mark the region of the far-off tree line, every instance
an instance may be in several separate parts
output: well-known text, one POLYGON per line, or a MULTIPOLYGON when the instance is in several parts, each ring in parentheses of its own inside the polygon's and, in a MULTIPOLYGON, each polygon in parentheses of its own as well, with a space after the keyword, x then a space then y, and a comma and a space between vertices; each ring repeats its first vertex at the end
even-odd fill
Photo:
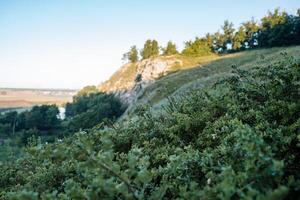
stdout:
POLYGON ((119 98, 112 94, 108 94, 103 92, 99 92, 95 86, 86 86, 75 95, 72 102, 65 105, 65 117, 63 120, 59 115, 59 108, 55 105, 48 105, 34 106, 32 109, 19 113, 15 111, 4 113, 0 113, 0 161, 7 159, 6 155, 3 155, 3 152, 10 151, 11 147, 16 148, 25 146, 35 139, 40 138, 42 142, 53 142, 59 138, 63 138, 80 130, 86 130, 100 123, 113 123, 116 119, 122 115, 126 108, 126 105, 122 103, 119 98))
POLYGON ((221 30, 214 33, 208 33, 203 37, 197 37, 193 40, 186 41, 183 50, 179 52, 175 44, 170 40, 165 47, 160 47, 157 41, 149 39, 145 42, 143 47, 140 51, 135 45, 131 47, 129 51, 123 55, 123 59, 133 63, 137 62, 137 61, 161 55, 166 55, 164 56, 179 54, 186 56, 204 56, 212 54, 222 54, 235 52, 252 49, 294 45, 300 44, 300 9, 298 9, 296 15, 290 14, 277 8, 273 12, 269 11, 259 22, 253 19, 242 23, 236 30, 233 23, 227 20, 226 19, 221 27, 221 30))

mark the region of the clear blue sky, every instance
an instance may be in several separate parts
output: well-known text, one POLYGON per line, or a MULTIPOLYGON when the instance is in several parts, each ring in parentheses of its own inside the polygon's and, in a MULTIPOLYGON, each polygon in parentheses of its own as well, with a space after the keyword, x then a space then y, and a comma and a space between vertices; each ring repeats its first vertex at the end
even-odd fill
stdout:
POLYGON ((300 8, 300 0, 253 0, 249 1, 233 0, 222 1, 218 0, 110 0, 103 1, 96 0, 0 0, 0 87, 61 88, 80 88, 86 85, 97 85, 102 81, 108 79, 111 74, 120 67, 122 54, 128 50, 131 45, 137 45, 140 49, 147 38, 156 38, 162 46, 169 40, 176 42, 179 47, 183 47, 183 42, 198 36, 202 36, 207 32, 216 32, 225 19, 232 21, 236 26, 252 17, 259 19, 269 10, 279 7, 295 15, 297 8, 300 8))

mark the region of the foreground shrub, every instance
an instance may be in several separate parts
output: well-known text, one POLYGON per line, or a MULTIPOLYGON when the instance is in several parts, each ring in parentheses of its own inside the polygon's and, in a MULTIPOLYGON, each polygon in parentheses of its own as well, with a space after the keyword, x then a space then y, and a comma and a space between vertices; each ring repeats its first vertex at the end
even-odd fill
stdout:
POLYGON ((52 144, 45 145, 35 142, 27 149, 27 154, 22 158, 14 162, 4 164, 0 166, 0 190, 2 199, 295 199, 299 197, 300 181, 300 90, 300 63, 285 55, 285 61, 261 68, 254 68, 251 72, 234 67, 232 76, 219 82, 212 87, 201 91, 196 91, 179 99, 170 99, 170 103, 159 114, 141 109, 137 112, 137 117, 103 128, 103 123, 88 132, 78 132, 74 136, 52 144))

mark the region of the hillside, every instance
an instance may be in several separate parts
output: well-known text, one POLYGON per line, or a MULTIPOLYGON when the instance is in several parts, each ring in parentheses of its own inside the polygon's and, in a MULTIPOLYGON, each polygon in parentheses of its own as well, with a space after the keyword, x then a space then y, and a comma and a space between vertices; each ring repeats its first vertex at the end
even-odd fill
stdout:
POLYGON ((38 89, 0 88, 0 200, 227 200, 300 200, 300 7, 294 2, 236 2, 232 5, 227 2, 178 1, 162 2, 157 1, 84 3, 80 2, 24 4, 0 3, 4 18, 0 22, 5 28, 0 47, 0 68, 3 74, 0 83, 9 87, 14 85, 27 86, 32 85, 62 88, 91 83, 98 80, 105 73, 99 73, 121 57, 125 64, 101 85, 87 85, 77 92, 63 89, 38 89), (218 29, 212 30, 221 19, 225 19, 218 29), (253 18, 245 20, 250 11, 253 18))
POLYGON ((206 62, 196 66, 186 69, 181 70, 176 73, 163 77, 147 87, 139 94, 138 99, 138 103, 142 103, 147 102, 153 105, 161 104, 163 100, 168 97, 175 95, 181 95, 192 90, 202 88, 215 82, 231 74, 232 68, 233 65, 238 66, 242 69, 248 69, 254 67, 262 67, 284 59, 285 58, 280 55, 284 52, 289 53, 288 54, 297 58, 300 58, 300 46, 293 47, 287 47, 266 49, 258 50, 254 50, 231 54, 222 57, 218 59, 212 59, 206 62))
POLYGON ((161 56, 156 58, 148 59, 132 64, 126 64, 119 69, 111 78, 99 86, 100 91, 111 92, 119 94, 121 98, 131 105, 126 113, 131 113, 136 106, 143 104, 149 104, 155 108, 165 103, 167 98, 174 96, 182 95, 191 90, 196 90, 212 84, 224 77, 229 76, 233 65, 235 65, 245 69, 260 66, 268 65, 283 59, 280 53, 285 52, 298 58, 300 54, 300 46, 292 47, 279 47, 275 48, 246 51, 239 53, 228 54, 224 56, 215 55, 200 57, 188 57, 179 55, 171 56, 161 56), (142 81, 137 83, 135 80, 139 73, 142 77, 142 81))
MULTIPOLYGON (((160 56, 153 58, 146 59, 135 63, 128 63, 124 65, 116 72, 106 81, 99 86, 99 90, 105 92, 111 92, 120 94, 121 98, 128 103, 132 103, 135 99, 136 95, 140 92, 140 89, 145 88, 151 84, 156 80, 169 74, 188 69, 223 58, 222 56, 214 55, 207 56, 201 57, 188 57, 180 55, 173 55, 171 56, 160 56), (142 79, 137 82, 136 79, 139 75, 142 79)), ((230 55, 224 57, 230 57, 230 55)))
POLYGON ((300 75, 300 47, 289 47, 245 52, 234 57, 217 60, 202 66, 181 71, 163 77, 147 86, 136 103, 151 102, 154 106, 177 94, 185 94, 178 98, 171 98, 158 113, 149 109, 136 109, 133 117, 121 120, 114 124, 104 122, 89 130, 80 131, 69 137, 44 145, 35 140, 26 149, 26 153, 14 162, 9 162, 0 165, 0 199, 50 199, 202 199, 299 199, 300 186, 300 153, 300 112, 300 95, 299 91, 300 75), (146 97, 147 92, 153 92, 158 98, 146 97), (161 90, 168 87, 173 90, 161 90), (215 81, 219 82, 211 86, 215 81))

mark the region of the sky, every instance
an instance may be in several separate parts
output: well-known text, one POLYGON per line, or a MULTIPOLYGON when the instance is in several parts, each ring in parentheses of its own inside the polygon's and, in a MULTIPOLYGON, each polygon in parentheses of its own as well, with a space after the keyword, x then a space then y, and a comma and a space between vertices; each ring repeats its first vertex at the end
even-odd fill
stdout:
POLYGON ((208 32, 216 32, 227 18, 237 26, 253 17, 258 20, 270 10, 278 7, 294 15, 300 6, 300 0, 253 0, 249 1, 233 0, 220 1, 216 0, 102 0, 0 0, 0 87, 37 88, 61 88, 78 89, 88 85, 97 85, 106 80, 125 62, 121 60, 123 54, 129 50, 130 46, 135 45, 141 49, 146 39, 155 39, 163 46, 170 40, 176 43, 179 48, 183 47, 185 41, 201 36, 208 32))

